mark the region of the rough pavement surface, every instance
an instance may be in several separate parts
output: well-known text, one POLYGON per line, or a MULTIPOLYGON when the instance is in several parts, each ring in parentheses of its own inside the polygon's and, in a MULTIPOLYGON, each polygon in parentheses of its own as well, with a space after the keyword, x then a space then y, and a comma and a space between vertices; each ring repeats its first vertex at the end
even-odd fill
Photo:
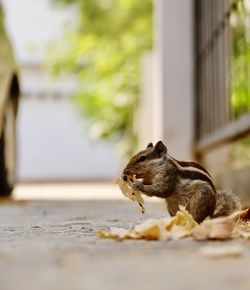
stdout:
POLYGON ((95 234, 96 230, 101 229, 106 230, 112 226, 128 227, 150 217, 160 217, 166 215, 164 207, 161 203, 146 203, 146 215, 141 214, 138 206, 130 201, 94 201, 34 201, 4 202, 0 203, 0 290, 20 289, 31 290, 69 290, 82 289, 86 290, 105 289, 113 290, 120 289, 134 289, 138 290, 157 289, 221 289, 250 289, 250 276, 249 272, 250 258, 249 241, 210 242, 195 242, 188 239, 177 241, 164 242, 154 241, 118 241, 98 239, 95 234), (238 258, 222 258, 214 260, 203 257, 199 254, 199 250, 205 245, 236 244, 244 246, 244 254, 238 258))

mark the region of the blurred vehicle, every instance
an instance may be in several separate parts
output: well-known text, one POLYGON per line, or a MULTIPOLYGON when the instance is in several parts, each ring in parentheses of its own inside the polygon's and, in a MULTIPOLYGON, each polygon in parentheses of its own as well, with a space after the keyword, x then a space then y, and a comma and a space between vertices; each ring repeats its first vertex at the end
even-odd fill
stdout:
POLYGON ((4 26, 4 14, 1 1, 0 2, 0 196, 5 196, 10 194, 14 187, 16 178, 16 120, 18 108, 18 103, 20 94, 17 69, 11 45, 4 26))

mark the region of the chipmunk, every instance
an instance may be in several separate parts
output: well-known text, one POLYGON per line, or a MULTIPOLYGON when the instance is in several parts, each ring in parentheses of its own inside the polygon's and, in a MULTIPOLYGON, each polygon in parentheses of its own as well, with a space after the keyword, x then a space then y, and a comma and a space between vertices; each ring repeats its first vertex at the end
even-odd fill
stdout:
POLYGON ((123 171, 122 178, 126 181, 129 176, 134 176, 138 179, 132 185, 133 190, 139 190, 144 194, 148 196, 154 196, 165 199, 167 204, 167 208, 171 216, 175 215, 178 210, 180 205, 184 206, 192 215, 195 220, 200 223, 208 216, 212 217, 227 216, 241 208, 241 203, 238 195, 224 191, 217 191, 211 176, 205 168, 198 163, 194 162, 179 161, 169 155, 166 147, 160 140, 154 147, 152 143, 149 143, 145 150, 141 151, 132 157, 123 171))

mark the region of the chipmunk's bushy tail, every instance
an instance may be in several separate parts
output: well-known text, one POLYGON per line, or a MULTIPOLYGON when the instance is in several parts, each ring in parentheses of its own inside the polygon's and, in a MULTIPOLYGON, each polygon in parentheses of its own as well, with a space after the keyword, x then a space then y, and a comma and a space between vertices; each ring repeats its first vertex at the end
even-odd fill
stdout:
POLYGON ((213 217, 228 216, 234 212, 237 211, 241 210, 241 204, 240 197, 236 194, 230 191, 218 191, 216 197, 216 205, 213 217))

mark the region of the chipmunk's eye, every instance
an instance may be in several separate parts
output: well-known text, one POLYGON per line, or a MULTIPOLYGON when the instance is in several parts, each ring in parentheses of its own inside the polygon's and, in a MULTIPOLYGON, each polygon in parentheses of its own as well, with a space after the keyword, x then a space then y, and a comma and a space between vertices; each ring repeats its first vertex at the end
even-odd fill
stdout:
POLYGON ((142 155, 144 156, 140 156, 138 160, 138 162, 142 162, 146 160, 146 156, 142 155))

